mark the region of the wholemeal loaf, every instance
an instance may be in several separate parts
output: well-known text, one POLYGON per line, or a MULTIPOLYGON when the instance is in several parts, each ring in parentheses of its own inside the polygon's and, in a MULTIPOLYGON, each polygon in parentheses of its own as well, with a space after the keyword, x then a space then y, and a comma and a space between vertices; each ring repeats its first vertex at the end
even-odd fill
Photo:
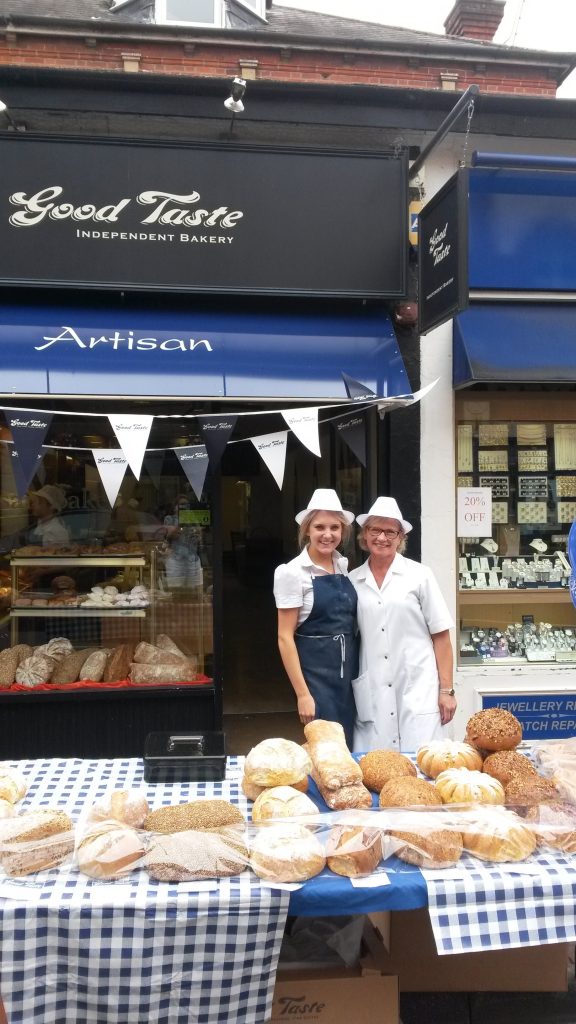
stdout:
POLYGON ((141 828, 150 810, 144 791, 134 790, 111 790, 93 805, 89 812, 88 817, 90 821, 96 821, 115 820, 136 829, 141 828))
POLYGON ((434 779, 442 772, 450 768, 466 768, 470 770, 481 770, 483 761, 482 757, 476 748, 469 744, 448 739, 443 739, 429 742, 419 748, 416 754, 416 760, 419 768, 427 776, 434 779))
POLYGON ((16 673, 19 662, 19 656, 16 648, 6 648, 0 652, 0 689, 6 689, 10 687, 14 684, 16 677, 16 673))
POLYGON ((338 826, 332 829, 328 837, 326 848, 326 861, 328 868, 338 875, 349 877, 361 877, 371 874, 376 868, 382 858, 382 835, 380 830, 374 828, 338 826))
POLYGON ((553 782, 538 775, 532 776, 515 776, 505 785, 505 801, 506 805, 515 809, 521 815, 526 808, 537 805, 558 800, 559 794, 553 782))
POLYGON ((490 754, 484 761, 482 770, 498 780, 504 786, 513 778, 517 776, 528 777, 537 776, 537 771, 528 758, 514 750, 502 750, 490 754))
POLYGON ((405 862, 421 868, 441 868, 453 866, 461 857, 463 850, 462 837, 459 832, 448 829, 430 830, 414 832, 391 831, 390 835, 401 845, 394 851, 399 858, 405 862))
POLYGON ((265 789, 256 799, 252 808, 252 821, 258 822, 274 818, 309 816, 318 814, 318 809, 311 799, 305 794, 290 786, 279 786, 265 789))
POLYGON ((2 820, 0 832, 0 865, 7 875, 17 877, 57 866, 74 851, 74 836, 72 820, 63 811, 41 810, 28 812, 2 820))
POLYGON ((366 787, 375 792, 379 793, 385 784, 392 778, 400 776, 409 776, 416 777, 417 773, 416 768, 410 759, 404 755, 395 751, 378 749, 371 751, 360 758, 359 763, 362 772, 363 782, 366 787))
POLYGON ((75 682, 79 679, 80 672, 91 653, 94 653, 93 649, 87 648, 87 649, 76 651, 66 656, 59 661, 55 667, 50 680, 51 684, 63 685, 75 682))
POLYGON ((325 867, 325 856, 322 846, 314 834, 304 826, 288 824, 262 826, 254 838, 250 853, 250 864, 254 872, 260 877, 269 881, 288 882, 300 882, 317 875, 325 867))
POLYGON ((110 653, 109 649, 102 649, 91 652, 79 671, 78 679, 81 681, 87 681, 98 682, 102 681, 108 658, 110 653))
POLYGON ((504 804, 504 788, 498 780, 480 771, 476 771, 465 768, 452 768, 440 773, 436 778, 434 783, 444 803, 467 803, 471 802, 487 804, 504 804))
POLYGON ((135 646, 133 643, 124 643, 112 649, 108 657, 102 678, 102 682, 115 682, 127 679, 133 659, 133 655, 135 646))
POLYGON ((245 825, 245 820, 240 810, 234 805, 224 800, 216 799, 203 799, 177 805, 164 806, 150 812, 146 817, 143 824, 144 830, 167 834, 189 830, 199 831, 210 830, 232 825, 245 825))
POLYGON ((246 757, 244 765, 244 774, 248 782, 263 787, 270 787, 291 785, 307 776, 311 770, 311 761, 306 751, 298 743, 282 738, 270 738, 260 742, 249 751, 246 757))
POLYGON ((490 752, 516 748, 522 739, 522 727, 518 719, 510 712, 502 708, 492 707, 478 712, 471 717, 467 723, 465 739, 470 744, 480 750, 490 752))
POLYGON ((343 728, 339 723, 317 719, 305 725, 304 730, 307 742, 308 751, 316 773, 321 784, 325 789, 334 790, 356 783, 362 783, 362 770, 351 754, 347 747, 343 728))
POLYGON ((236 828, 224 829, 216 833, 185 830, 174 834, 155 836, 149 847, 144 860, 144 865, 151 878, 159 881, 180 882, 201 879, 226 877, 242 873, 248 864, 248 851, 243 834, 236 828))
POLYGON ((165 683, 191 682, 196 679, 198 672, 198 666, 195 658, 184 660, 178 660, 178 664, 149 664, 131 663, 128 676, 133 683, 140 685, 159 685, 165 683))
POLYGON ((443 803, 440 794, 433 784, 420 778, 404 777, 397 777, 386 783, 380 793, 379 802, 381 807, 439 806, 443 803))
POLYGON ((121 877, 134 869, 142 859, 144 852, 143 843, 137 831, 119 823, 104 822, 97 826, 94 826, 79 839, 76 850, 77 865, 80 872, 94 878, 102 878, 113 879, 121 877))

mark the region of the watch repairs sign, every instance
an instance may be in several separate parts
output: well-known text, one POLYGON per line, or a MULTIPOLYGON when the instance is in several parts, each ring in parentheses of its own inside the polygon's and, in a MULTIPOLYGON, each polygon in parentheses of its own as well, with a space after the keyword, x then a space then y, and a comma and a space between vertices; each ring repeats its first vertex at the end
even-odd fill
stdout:
POLYGON ((521 722, 524 740, 540 740, 566 738, 576 736, 576 694, 559 694, 520 693, 511 695, 482 695, 482 709, 497 707, 509 711, 521 722))

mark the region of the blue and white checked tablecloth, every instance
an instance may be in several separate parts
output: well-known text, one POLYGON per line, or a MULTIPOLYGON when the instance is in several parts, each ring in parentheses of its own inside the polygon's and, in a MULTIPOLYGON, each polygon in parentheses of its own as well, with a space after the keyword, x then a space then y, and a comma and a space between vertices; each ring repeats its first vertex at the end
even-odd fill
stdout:
MULTIPOLYGON (((217 887, 200 892, 188 892, 181 886, 152 882, 142 869, 131 874, 126 881, 98 883, 66 867, 21 879, 0 880, 0 991, 11 1024, 262 1024, 270 1015, 278 956, 288 910, 289 892, 263 887, 251 873, 219 881, 217 887), (13 898, 2 897, 2 888, 8 884, 13 898), (18 899, 14 887, 22 888, 22 900, 18 899)), ((19 762, 16 766, 27 776, 31 787, 20 809, 46 807, 66 809, 75 820, 110 788, 146 787, 151 808, 206 795, 232 800, 247 814, 247 804, 239 788, 240 772, 236 759, 229 758, 226 780, 221 783, 144 784, 141 760, 104 761, 58 760, 19 762)))

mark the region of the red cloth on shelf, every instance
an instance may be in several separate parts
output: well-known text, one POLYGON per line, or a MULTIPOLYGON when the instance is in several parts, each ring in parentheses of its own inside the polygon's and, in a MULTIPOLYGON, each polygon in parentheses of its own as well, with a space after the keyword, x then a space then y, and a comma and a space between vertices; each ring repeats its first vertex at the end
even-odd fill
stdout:
POLYGON ((199 674, 194 680, 175 683, 155 683, 150 685, 134 684, 129 679, 107 683, 88 681, 80 681, 68 684, 54 684, 46 683, 33 687, 29 687, 16 683, 7 689, 0 690, 0 693, 19 692, 54 691, 62 691, 77 690, 86 688, 95 689, 119 689, 124 688, 146 690, 159 686, 190 686, 211 684, 213 680, 209 677, 199 674))

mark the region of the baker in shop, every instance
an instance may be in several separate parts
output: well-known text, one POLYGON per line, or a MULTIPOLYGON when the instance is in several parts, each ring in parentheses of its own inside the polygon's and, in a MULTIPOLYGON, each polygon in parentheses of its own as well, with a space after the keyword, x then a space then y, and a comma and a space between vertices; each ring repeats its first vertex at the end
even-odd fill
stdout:
POLYGON ((355 518, 360 527, 359 546, 369 554, 367 560, 351 572, 350 577, 358 595, 358 626, 360 634, 360 674, 353 682, 357 716, 354 733, 354 750, 365 751, 381 748, 413 752, 432 740, 442 738, 442 727, 451 722, 457 707, 453 686, 453 653, 449 630, 455 625, 431 569, 405 557, 406 538, 413 526, 404 519, 395 498, 383 496, 377 498, 369 511, 355 518))
POLYGON ((62 489, 55 485, 46 484, 37 491, 29 491, 29 508, 32 515, 36 520, 36 524, 28 533, 28 543, 41 545, 45 547, 69 546, 71 539, 69 531, 60 515, 66 504, 66 497, 62 489))
POLYGON ((347 742, 351 747, 356 713, 351 683, 357 672, 358 657, 356 629, 356 592, 347 574, 348 559, 340 554, 339 545, 347 541, 355 514, 343 509, 335 490, 322 488, 315 490, 306 508, 296 515, 301 553, 290 562, 277 567, 274 577, 274 593, 278 614, 278 643, 282 662, 296 695, 300 720, 304 725, 315 719, 335 720, 343 726, 347 742))

